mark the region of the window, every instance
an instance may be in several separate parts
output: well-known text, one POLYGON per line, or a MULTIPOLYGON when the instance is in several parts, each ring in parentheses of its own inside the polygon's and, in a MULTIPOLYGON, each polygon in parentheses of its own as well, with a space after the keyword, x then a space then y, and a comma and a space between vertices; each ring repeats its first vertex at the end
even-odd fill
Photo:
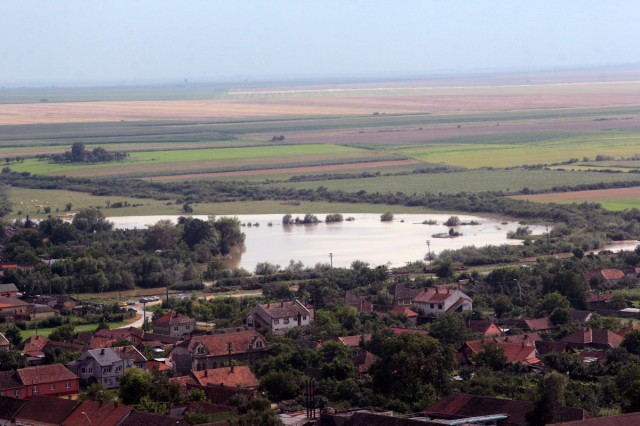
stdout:
POLYGON ((279 320, 278 319, 274 319, 273 322, 273 324, 279 324, 279 320))
POLYGON ((122 366, 118 366, 117 368, 116 366, 116 372, 121 372, 122 370, 122 366))
POLYGON ((5 396, 5 392, 4 391, 0 391, 0 396, 5 396))
POLYGON ((173 329, 174 331, 178 331, 179 329, 179 327, 178 326, 174 326, 173 329))
POLYGON ((38 386, 33 386, 32 389, 32 394, 38 394, 38 386))
POLYGON ((306 315, 302 317, 303 320, 307 320, 307 316, 306 315))
POLYGON ((190 325, 186 325, 185 329, 188 330, 190 330, 190 325))
POLYGON ((199 354, 204 354, 205 352, 204 348, 201 346, 199 346, 196 351, 199 354))
POLYGON ((51 390, 55 390, 55 384, 51 384, 49 389, 51 390))
POLYGON ((84 374, 86 373, 86 369, 84 368, 85 367, 81 368, 81 373, 84 374))
POLYGON ((289 324, 289 318, 287 318, 283 320, 284 324, 289 324))
POLYGON ((439 304, 438 306, 438 310, 439 308, 440 310, 444 308, 443 307, 442 304, 439 304))
POLYGON ((65 386, 68 390, 69 388, 70 390, 71 386, 70 382, 67 382, 65 386))
POLYGON ((258 340, 256 343, 256 347, 260 348, 263 347, 263 344, 261 340, 258 340))
POLYGON ((430 309, 434 309, 434 304, 430 304, 430 309))
POLYGON ((110 365, 109 367, 105 367, 103 370, 103 373, 110 373, 112 372, 112 368, 110 365))
POLYGON ((91 366, 88 370, 88 373, 91 374, 93 373, 93 369, 91 366))
POLYGON ((20 397, 21 392, 18 388, 18 390, 15 390, 14 394, 16 397, 20 397))

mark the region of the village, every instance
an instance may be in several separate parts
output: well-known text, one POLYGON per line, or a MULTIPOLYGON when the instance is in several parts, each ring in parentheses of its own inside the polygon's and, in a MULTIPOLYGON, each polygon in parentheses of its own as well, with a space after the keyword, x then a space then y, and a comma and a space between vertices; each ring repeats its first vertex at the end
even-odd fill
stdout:
MULTIPOLYGON (((562 419, 557 424, 587 424, 595 414, 577 404, 545 406, 543 400, 531 401, 491 397, 490 385, 481 392, 460 384, 480 379, 483 374, 522 374, 548 379, 550 370, 570 374, 597 374, 622 357, 634 357, 640 353, 640 310, 611 290, 586 292, 580 309, 573 308, 566 293, 550 292, 536 305, 536 317, 512 316, 495 308, 487 317, 474 303, 486 304, 482 297, 470 297, 478 283, 468 278, 449 283, 440 279, 422 288, 401 273, 382 276, 387 287, 387 304, 363 293, 361 286, 325 298, 320 309, 297 297, 255 303, 242 318, 242 323, 226 328, 208 327, 185 313, 185 306, 198 303, 187 296, 167 295, 157 302, 153 318, 138 328, 131 326, 109 329, 108 324, 93 331, 74 332, 73 327, 61 325, 48 338, 37 333, 24 340, 16 338, 16 323, 69 315, 80 316, 106 307, 77 302, 68 295, 24 297, 13 283, 0 284, 0 312, 3 322, 0 347, 4 354, 0 376, 0 421, 4 424, 120 425, 149 424, 230 424, 226 420, 248 418, 248 424, 323 425, 410 425, 417 424, 522 425, 537 424, 533 417, 562 419), (413 404, 398 409, 406 415, 394 418, 393 401, 388 401, 386 410, 361 392, 369 386, 406 401, 397 387, 411 386, 392 363, 399 363, 419 376, 424 381, 416 389, 430 389, 431 395, 415 395, 413 404), (444 363, 426 376, 422 369, 437 359, 444 363), (356 398, 358 393, 363 406, 342 401, 356 398), (332 324, 329 309, 334 310, 338 324, 332 324), (323 357, 315 362, 297 357, 323 357), (328 392, 327 382, 336 389, 328 392)), ((638 281, 639 268, 589 270, 582 276, 584 290, 588 283, 601 289, 627 288, 638 281)), ((616 425, 616 419, 640 421, 638 413, 607 417, 607 424, 616 425)), ((124 304, 113 307, 131 315, 137 310, 124 304)), ((624 404, 639 404, 637 398, 624 404)), ((160 297, 148 297, 145 304, 160 297)))

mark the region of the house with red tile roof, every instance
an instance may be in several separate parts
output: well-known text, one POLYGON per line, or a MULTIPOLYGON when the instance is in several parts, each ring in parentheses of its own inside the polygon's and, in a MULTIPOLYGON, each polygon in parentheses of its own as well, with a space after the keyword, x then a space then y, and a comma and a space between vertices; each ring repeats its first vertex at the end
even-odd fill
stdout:
POLYGON ((511 344, 505 343, 491 339, 483 340, 466 341, 458 351, 468 363, 472 363, 474 355, 481 353, 484 349, 483 344, 490 342, 494 342, 500 346, 503 350, 508 363, 519 363, 527 365, 535 365, 540 363, 536 349, 533 344, 529 345, 524 343, 520 344, 511 344))
POLYGON ((241 394, 246 398, 250 399, 256 396, 260 384, 258 380, 252 372, 247 366, 232 366, 191 372, 200 388, 204 390, 209 400, 214 403, 227 403, 231 397, 237 394, 241 394))
POLYGON ((598 292, 596 293, 592 293, 588 296, 587 301, 590 310, 594 311, 597 310, 608 310, 610 302, 612 301, 615 295, 612 293, 602 293, 598 292))
POLYGON ((29 399, 15 415, 15 424, 20 425, 59 425, 80 405, 79 401, 41 396, 35 396, 29 399))
POLYGON ((559 422, 559 423, 548 424, 548 426, 635 426, 640 425, 640 412, 631 413, 604 417, 598 417, 581 420, 559 422))
POLYGON ((338 337, 338 341, 339 341, 343 344, 351 349, 360 349, 363 343, 369 342, 372 338, 372 334, 368 333, 368 334, 355 335, 351 336, 344 336, 338 337))
POLYGON ((360 379, 365 379, 368 372, 372 365, 380 359, 379 357, 370 352, 365 350, 358 355, 352 358, 353 364, 357 368, 359 375, 360 379))
POLYGON ((8 284, 0 284, 0 297, 14 297, 14 298, 18 296, 18 290, 14 283, 10 283, 8 284))
MULTIPOLYGON (((464 394, 450 394, 422 411, 427 416, 432 419, 453 420, 481 416, 486 416, 500 414, 506 414, 508 419, 499 421, 500 426, 526 426, 529 424, 526 419, 528 413, 534 410, 535 404, 529 401, 510 400, 490 397, 479 396, 464 394)), ((561 418, 568 421, 575 420, 581 420, 587 418, 588 414, 584 409, 556 406, 556 418, 561 418)))
POLYGON ((486 337, 498 336, 502 334, 502 332, 492 321, 484 320, 469 320, 465 322, 472 333, 486 337))
POLYGON ((247 327, 254 329, 268 328, 275 334, 283 335, 287 330, 294 328, 308 325, 312 323, 314 315, 314 310, 312 306, 295 299, 294 300, 275 303, 259 304, 247 315, 246 320, 247 327))
POLYGON ((568 344, 572 348, 584 349, 585 348, 590 348, 606 350, 619 347, 624 338, 621 336, 606 329, 584 327, 560 339, 560 341, 568 344))
POLYGON ((348 290, 345 294, 344 303, 345 305, 353 307, 358 310, 359 313, 366 312, 373 312, 373 304, 364 298, 353 293, 348 290))
POLYGON ((425 289, 413 299, 413 304, 422 309, 426 314, 431 315, 440 316, 448 313, 472 311, 472 301, 470 297, 458 289, 441 289, 436 287, 425 289))
POLYGON ((67 369, 61 364, 53 364, 30 367, 11 371, 0 372, 0 396, 7 396, 22 399, 27 399, 37 395, 63 396, 64 395, 75 394, 79 392, 79 381, 78 377, 67 369))
POLYGON ((519 332, 528 333, 542 331, 546 331, 553 330, 555 326, 548 316, 543 318, 523 319, 511 319, 504 322, 501 327, 503 329, 507 329, 511 332, 519 332))
POLYGON ((25 400, 16 399, 6 396, 0 396, 0 425, 5 426, 10 426, 14 424, 15 415, 22 407, 25 403, 25 400))
POLYGON ((265 357, 268 350, 266 339, 261 334, 254 330, 240 331, 208 335, 194 336, 176 345, 169 356, 175 372, 181 375, 185 375, 195 371, 217 368, 228 363, 230 359, 250 363, 265 357))
POLYGON ((415 289, 407 287, 401 284, 396 284, 387 289, 393 298, 393 305, 398 306, 409 306, 414 304, 414 298, 424 291, 420 288, 415 289))
POLYGON ((119 426, 189 426, 189 423, 185 419, 164 415, 154 414, 142 411, 132 411, 122 422, 119 426))
POLYGON ((419 315, 415 312, 407 307, 403 306, 394 306, 390 311, 391 314, 396 314, 405 315, 408 319, 410 323, 415 325, 417 321, 417 319, 419 315))
POLYGON ((116 426, 126 418, 132 411, 133 407, 116 403, 110 403, 86 400, 80 403, 76 408, 61 424, 61 426, 85 426, 88 424, 94 426, 116 426))
POLYGON ((625 273, 623 271, 616 269, 591 269, 585 273, 585 278, 588 283, 594 278, 598 280, 603 283, 610 284, 616 284, 620 280, 625 277, 625 273))
POLYGON ((7 318, 12 318, 17 319, 22 318, 29 319, 29 314, 28 309, 32 305, 14 297, 0 297, 0 316, 7 318))
POLYGON ((174 310, 152 321, 154 333, 158 334, 167 335, 174 337, 179 337, 190 334, 195 330, 196 320, 195 320, 174 310))

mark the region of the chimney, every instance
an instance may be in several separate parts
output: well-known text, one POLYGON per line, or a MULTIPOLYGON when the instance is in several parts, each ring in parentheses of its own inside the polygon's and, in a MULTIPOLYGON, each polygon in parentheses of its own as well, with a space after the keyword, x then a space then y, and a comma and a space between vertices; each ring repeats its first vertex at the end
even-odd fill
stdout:
POLYGON ((284 303, 282 300, 281 302, 281 306, 282 308, 284 303))
POLYGON ((204 377, 208 377, 208 370, 205 369, 204 372, 204 377))
POLYGON ((436 294, 440 293, 439 292, 439 287, 436 286, 435 288, 436 290, 436 294))
POLYGON ((270 308, 270 303, 267 303, 267 308, 270 308))
POLYGON ((103 348, 101 348, 100 354, 103 355, 105 354, 105 349, 103 348))

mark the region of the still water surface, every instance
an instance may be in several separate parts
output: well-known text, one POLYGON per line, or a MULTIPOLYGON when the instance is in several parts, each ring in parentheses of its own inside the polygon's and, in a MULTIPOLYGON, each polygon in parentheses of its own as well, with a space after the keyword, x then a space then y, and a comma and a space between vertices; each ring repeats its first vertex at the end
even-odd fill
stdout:
MULTIPOLYGON (((508 244, 521 244, 520 240, 506 239, 507 232, 516 230, 519 225, 515 220, 506 222, 500 219, 465 215, 457 215, 462 222, 478 221, 480 225, 467 225, 454 228, 463 235, 455 238, 433 238, 434 234, 447 233, 450 228, 442 224, 452 215, 448 214, 396 214, 393 222, 380 222, 380 214, 345 214, 343 218, 352 217, 356 220, 337 223, 322 223, 310 225, 282 225, 282 214, 264 215, 236 215, 243 225, 242 230, 246 235, 244 251, 233 253, 227 264, 232 267, 240 266, 252 272, 258 262, 268 262, 285 267, 291 260, 300 261, 306 266, 312 266, 318 263, 331 263, 330 253, 333 253, 333 266, 347 267, 357 259, 376 265, 401 266, 411 261, 422 260, 428 251, 427 240, 429 240, 431 252, 436 254, 446 249, 455 249, 473 245, 478 246, 508 244), (434 219, 438 225, 426 225, 421 222, 434 219)), ((116 228, 143 228, 165 218, 175 223, 179 216, 134 216, 108 218, 116 228)), ((546 232, 544 226, 529 226, 535 235, 546 232)), ((319 219, 324 220, 326 214, 316 214, 319 219)), ((193 216, 205 220, 207 216, 193 216)), ((293 215, 303 218, 305 214, 293 215)))

